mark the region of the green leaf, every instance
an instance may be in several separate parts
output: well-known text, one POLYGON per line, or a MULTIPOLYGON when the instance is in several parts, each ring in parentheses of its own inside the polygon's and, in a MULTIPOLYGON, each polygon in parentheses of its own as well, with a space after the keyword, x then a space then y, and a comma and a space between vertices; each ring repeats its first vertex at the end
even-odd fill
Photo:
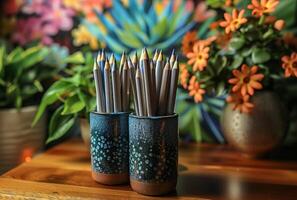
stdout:
POLYGON ((1 45, 0 52, 0 75, 2 71, 2 70, 4 66, 5 52, 5 46, 3 45, 1 45))
POLYGON ((80 111, 85 107, 85 103, 79 99, 78 95, 73 95, 75 96, 72 96, 66 99, 65 104, 65 106, 62 112, 62 115, 66 115, 76 113, 80 111))
POLYGON ((82 52, 77 52, 67 57, 65 60, 66 63, 75 64, 81 64, 85 62, 84 56, 83 56, 82 52))
POLYGON ((80 90, 78 92, 79 99, 83 102, 84 102, 85 105, 87 109, 87 112, 94 110, 96 106, 96 101, 95 97, 89 95, 80 90))
POLYGON ((38 90, 40 92, 44 91, 43 90, 43 87, 41 83, 39 82, 41 81, 36 80, 35 79, 33 83, 34 85, 38 90))
POLYGON ((166 33, 167 29, 167 19, 165 18, 161 19, 156 25, 156 26, 153 27, 151 34, 153 36, 156 38, 160 38, 166 33))
POLYGON ((232 38, 229 43, 229 48, 233 50, 239 50, 245 43, 245 39, 242 37, 234 37, 236 38, 232 38))
POLYGON ((263 63, 269 61, 271 57, 270 55, 265 49, 255 48, 254 50, 253 48, 252 55, 252 60, 254 64, 258 64, 263 63))
POLYGON ((60 138, 66 134, 74 124, 76 119, 74 116, 72 117, 67 117, 66 120, 63 120, 63 124, 60 125, 62 126, 58 126, 57 130, 55 132, 51 133, 50 134, 50 135, 46 141, 47 144, 51 142, 60 138))
POLYGON ((233 61, 230 67, 231 69, 235 69, 239 67, 242 63, 243 61, 243 57, 242 57, 239 55, 235 55, 233 59, 233 61))
POLYGON ((20 47, 18 47, 16 48, 7 55, 7 62, 10 63, 17 60, 18 59, 22 58, 21 57, 20 55, 23 54, 21 53, 25 51, 20 47))
POLYGON ((138 38, 134 36, 128 31, 126 32, 122 31, 118 31, 117 34, 117 35, 122 43, 126 45, 127 46, 134 48, 137 48, 135 49, 142 47, 143 45, 138 39, 138 38))
POLYGON ((41 117, 43 114, 47 106, 53 103, 58 100, 59 95, 68 93, 70 91, 74 90, 75 86, 72 83, 62 80, 55 82, 47 91, 44 95, 42 99, 37 112, 32 123, 32 126, 34 126, 41 117))

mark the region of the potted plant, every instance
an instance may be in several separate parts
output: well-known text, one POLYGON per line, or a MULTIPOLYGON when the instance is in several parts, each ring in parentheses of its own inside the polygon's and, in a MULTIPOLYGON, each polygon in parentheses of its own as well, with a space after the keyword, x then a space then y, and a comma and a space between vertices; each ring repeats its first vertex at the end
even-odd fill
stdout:
POLYGON ((67 67, 63 70, 64 76, 51 85, 43 96, 37 113, 32 124, 36 124, 41 118, 47 107, 52 106, 56 106, 56 108, 50 119, 49 126, 49 135, 45 143, 49 143, 60 138, 68 132, 75 124, 78 119, 80 121, 82 137, 87 145, 89 145, 89 132, 88 113, 94 110, 96 105, 95 98, 95 91, 92 74, 93 64, 92 53, 86 53, 85 58, 80 51, 71 55, 64 60, 67 65, 67 67))
POLYGON ((46 65, 41 63, 49 53, 49 49, 39 45, 31 47, 25 50, 19 47, 16 48, 11 51, 2 43, 0 46, 0 122, 0 145, 1 149, 0 154, 0 173, 5 171, 17 164, 23 161, 30 159, 32 155, 43 147, 46 130, 46 122, 44 116, 35 127, 30 127, 37 109, 37 106, 45 85, 45 81, 49 79, 56 71, 57 67, 46 65))
POLYGON ((189 96, 193 97, 196 103, 202 102, 207 95, 226 95, 227 105, 222 115, 221 125, 226 141, 236 147, 244 153, 253 156, 261 155, 277 146, 282 140, 287 129, 286 110, 283 104, 285 95, 281 94, 292 80, 297 77, 297 54, 284 39, 282 30, 285 24, 284 20, 279 20, 269 14, 274 11, 279 2, 278 0, 271 0, 260 2, 255 0, 244 9, 240 10, 234 9, 224 14, 224 18, 212 24, 210 30, 213 35, 205 39, 192 38, 192 44, 190 50, 184 54, 188 57, 187 65, 183 65, 181 69, 180 80, 181 85, 189 92, 189 96), (249 15, 247 11, 252 11, 249 15))

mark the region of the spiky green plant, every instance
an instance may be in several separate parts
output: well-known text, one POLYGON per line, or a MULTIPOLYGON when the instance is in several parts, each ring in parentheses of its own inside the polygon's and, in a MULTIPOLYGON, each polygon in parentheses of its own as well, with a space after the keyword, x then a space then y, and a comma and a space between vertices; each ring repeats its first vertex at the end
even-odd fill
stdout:
POLYGON ((103 24, 107 30, 107 34, 95 24, 84 19, 83 22, 92 34, 96 36, 100 41, 104 41, 109 49, 114 52, 119 54, 124 51, 129 52, 137 50, 145 47, 150 51, 157 49, 161 49, 165 50, 178 44, 182 36, 193 27, 194 27, 195 23, 192 19, 192 11, 188 11, 184 0, 176 10, 173 9, 174 1, 169 2, 160 14, 158 14, 155 8, 158 1, 143 1, 142 5, 135 0, 129 0, 128 5, 124 6, 119 0, 115 0, 112 7, 104 13, 97 12, 97 17, 103 24), (106 17, 106 13, 113 17, 111 21, 106 17))

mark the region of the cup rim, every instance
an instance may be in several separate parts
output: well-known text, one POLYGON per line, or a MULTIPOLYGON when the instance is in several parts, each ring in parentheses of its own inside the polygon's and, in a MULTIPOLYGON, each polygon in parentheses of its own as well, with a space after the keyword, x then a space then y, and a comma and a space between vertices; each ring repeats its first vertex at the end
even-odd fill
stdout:
POLYGON ((95 114, 93 115, 106 116, 115 116, 124 115, 128 115, 132 112, 124 112, 110 113, 100 113, 96 111, 92 111, 89 113, 95 114))
POLYGON ((157 116, 138 116, 134 114, 136 113, 131 113, 130 112, 129 117, 139 119, 145 119, 158 120, 162 119, 173 118, 178 117, 178 114, 176 113, 170 114, 172 115, 157 116))

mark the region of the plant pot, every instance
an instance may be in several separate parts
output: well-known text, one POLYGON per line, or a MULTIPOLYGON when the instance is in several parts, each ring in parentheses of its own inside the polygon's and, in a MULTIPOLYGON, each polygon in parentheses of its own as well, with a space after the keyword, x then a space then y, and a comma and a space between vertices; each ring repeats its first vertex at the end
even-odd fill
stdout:
POLYGON ((90 149, 90 125, 87 119, 85 118, 81 118, 79 119, 80 125, 80 129, 82 138, 84 142, 88 149, 90 149))
POLYGON ((30 127, 37 110, 37 106, 29 106, 21 109, 19 112, 15 109, 4 109, 0 110, 0 170, 0 174, 25 161, 29 161, 34 154, 43 149, 45 141, 46 125, 46 118, 44 115, 34 127, 30 127))
POLYGON ((221 126, 227 142, 249 157, 258 157, 272 150, 280 144, 284 137, 287 128, 288 122, 286 119, 286 110, 282 104, 279 97, 275 93, 268 91, 263 91, 255 94, 251 99, 251 101, 254 105, 254 107, 250 113, 240 113, 238 110, 232 110, 233 104, 227 104, 223 112, 221 120, 221 126))

